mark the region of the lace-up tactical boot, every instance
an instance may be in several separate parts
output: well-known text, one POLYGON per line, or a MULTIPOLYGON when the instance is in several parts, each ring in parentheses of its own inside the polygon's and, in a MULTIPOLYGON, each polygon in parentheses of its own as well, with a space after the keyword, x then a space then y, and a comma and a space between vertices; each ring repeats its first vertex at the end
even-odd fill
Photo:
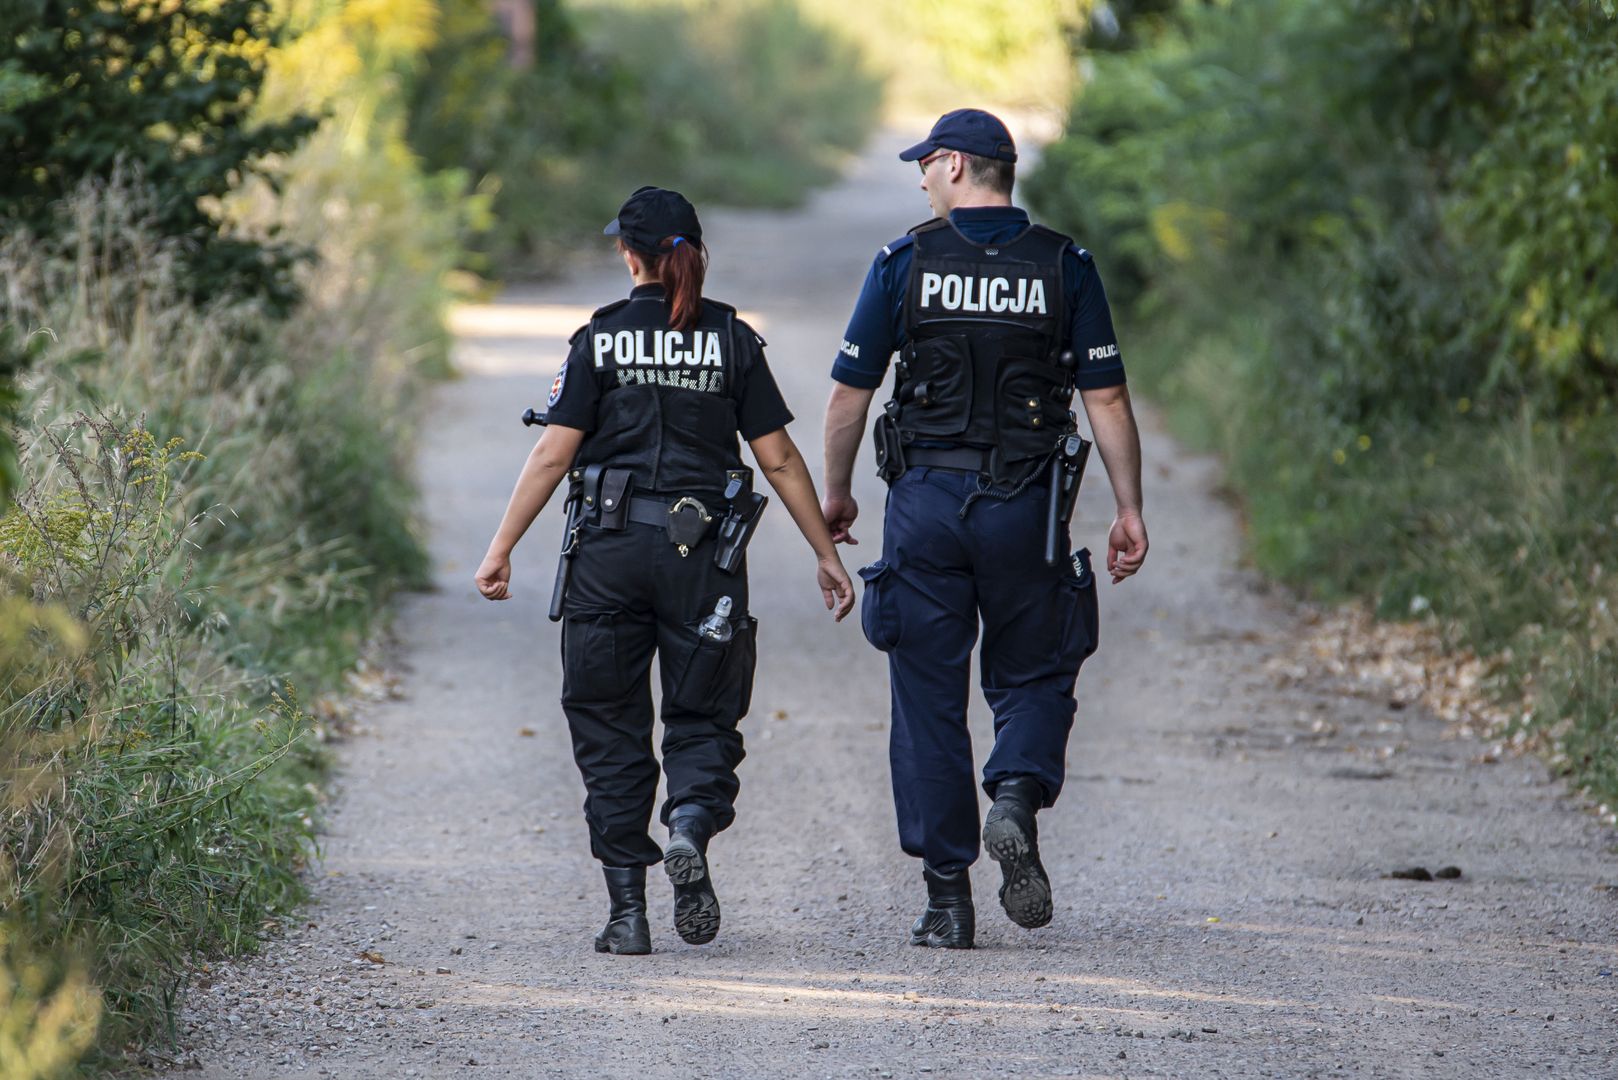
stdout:
POLYGON ((684 804, 671 811, 669 823, 670 837, 665 847, 664 868, 675 890, 674 925, 680 937, 689 944, 706 944, 714 939, 720 927, 720 907, 714 891, 706 859, 708 842, 714 832, 714 820, 709 811, 698 805, 684 804))
POLYGON ((1053 910, 1051 886, 1039 856, 1035 815, 1044 802, 1043 788, 1034 777, 1018 776, 1001 781, 996 785, 994 802, 986 817, 982 844, 990 857, 1000 864, 1003 880, 999 893, 1000 902, 1012 921, 1025 928, 1038 928, 1050 923, 1053 910))
POLYGON ((647 954, 651 952, 650 934, 646 911, 645 888, 645 867, 603 867, 610 903, 609 920, 605 927, 593 940, 597 952, 631 955, 647 954))
POLYGON ((969 949, 974 947, 975 915, 972 899, 969 870, 964 868, 952 874, 943 874, 925 866, 923 871, 928 891, 928 904, 923 914, 918 919, 911 930, 911 944, 936 948, 969 949))

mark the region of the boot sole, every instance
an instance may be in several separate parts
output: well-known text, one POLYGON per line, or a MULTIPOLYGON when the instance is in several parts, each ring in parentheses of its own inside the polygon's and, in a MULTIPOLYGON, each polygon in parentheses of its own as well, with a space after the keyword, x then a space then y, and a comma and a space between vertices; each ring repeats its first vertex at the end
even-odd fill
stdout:
POLYGON ((679 936, 689 944, 707 944, 716 938, 721 922, 720 907, 710 881, 704 857, 695 846, 681 839, 674 839, 665 847, 664 869, 675 888, 674 926, 679 936))
POLYGON ((594 945, 596 953, 609 953, 615 955, 649 955, 652 951, 650 945, 636 942, 623 943, 617 942, 604 942, 597 940, 594 945))
POLYGON ((1051 886, 1039 858, 1036 844, 1019 824, 1006 815, 997 815, 992 807, 984 826, 983 845, 990 857, 1000 865, 1003 881, 1000 896, 1001 905, 1013 922, 1022 927, 1032 929, 1045 926, 1051 921, 1053 910, 1051 886))

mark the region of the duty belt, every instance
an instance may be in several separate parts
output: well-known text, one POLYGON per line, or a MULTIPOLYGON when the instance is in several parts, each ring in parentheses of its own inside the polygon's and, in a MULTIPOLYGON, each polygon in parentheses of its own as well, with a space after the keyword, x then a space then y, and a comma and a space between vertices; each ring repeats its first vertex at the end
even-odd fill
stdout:
POLYGON ((717 515, 696 497, 684 496, 669 500, 651 496, 633 495, 628 500, 626 517, 629 522, 662 528, 683 557, 718 530, 723 513, 717 515))
POLYGON ((904 451, 904 464, 908 469, 921 466, 954 470, 973 473, 990 473, 991 451, 968 447, 925 447, 907 446, 904 451))
POLYGON ((683 504, 713 521, 717 521, 717 516, 703 503, 692 497, 669 499, 636 494, 630 498, 627 514, 628 521, 640 524, 662 527, 667 526, 672 510, 683 504))

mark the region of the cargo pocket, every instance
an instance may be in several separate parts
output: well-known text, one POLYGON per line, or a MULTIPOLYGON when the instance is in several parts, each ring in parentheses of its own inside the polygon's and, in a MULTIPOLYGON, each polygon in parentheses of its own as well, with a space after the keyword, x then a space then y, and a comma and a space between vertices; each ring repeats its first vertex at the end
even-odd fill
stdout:
POLYGON ((756 619, 746 615, 730 617, 732 636, 729 641, 719 642, 702 635, 699 630, 700 620, 685 624, 686 652, 682 658, 671 658, 679 667, 679 675, 673 682, 670 703, 683 710, 708 714, 721 714, 740 719, 749 708, 756 660, 756 619))
POLYGON ((869 642, 880 651, 886 652, 898 645, 900 633, 898 612, 892 592, 895 582, 892 569, 886 561, 880 560, 859 569, 858 573, 865 585, 861 605, 861 619, 862 629, 869 642))
POLYGON ((1099 620, 1095 577, 1090 562, 1091 556, 1088 548, 1075 551, 1064 565, 1061 580, 1061 589, 1066 605, 1063 621, 1063 632, 1059 644, 1058 662, 1064 667, 1076 668, 1097 649, 1099 634, 1099 620))
POLYGON ((562 646, 564 677, 563 700, 579 702, 596 702, 614 700, 622 696, 624 681, 620 652, 617 646, 617 614, 610 612, 576 612, 568 615, 563 625, 562 646))

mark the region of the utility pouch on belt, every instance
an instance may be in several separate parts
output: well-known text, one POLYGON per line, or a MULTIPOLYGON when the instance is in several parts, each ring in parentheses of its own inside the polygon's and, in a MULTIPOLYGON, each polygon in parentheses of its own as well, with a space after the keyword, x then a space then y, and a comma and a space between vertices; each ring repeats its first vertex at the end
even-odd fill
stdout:
POLYGON ((610 469, 602 474, 598 499, 600 528, 611 530, 622 530, 627 524, 629 507, 635 483, 634 473, 626 469, 610 469))

